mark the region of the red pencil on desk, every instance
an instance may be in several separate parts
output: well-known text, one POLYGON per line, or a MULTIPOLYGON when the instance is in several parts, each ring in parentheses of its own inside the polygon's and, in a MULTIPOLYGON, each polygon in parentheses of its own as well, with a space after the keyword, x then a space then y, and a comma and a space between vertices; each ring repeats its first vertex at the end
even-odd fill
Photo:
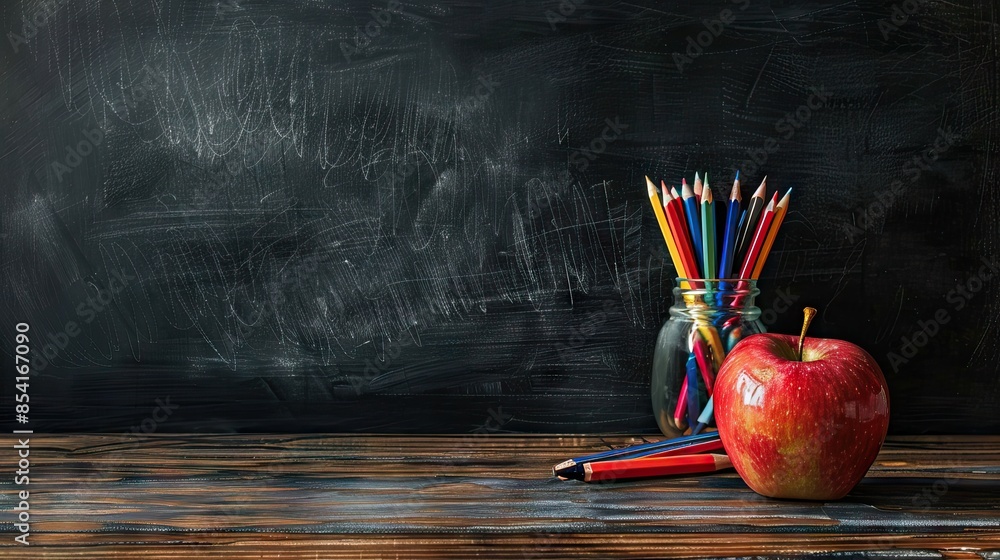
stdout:
POLYGON ((664 476, 715 472, 732 466, 727 455, 715 454, 702 454, 700 455, 687 455, 659 458, 645 458, 595 462, 584 464, 584 482, 610 481, 664 476))

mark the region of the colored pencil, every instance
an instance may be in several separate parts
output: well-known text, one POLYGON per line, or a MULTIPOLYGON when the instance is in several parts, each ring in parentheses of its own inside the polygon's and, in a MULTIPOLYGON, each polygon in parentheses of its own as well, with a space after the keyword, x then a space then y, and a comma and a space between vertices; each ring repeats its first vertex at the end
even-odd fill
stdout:
POLYGON ((722 359, 725 354, 723 343, 716 328, 704 326, 699 326, 698 331, 712 353, 713 362, 716 368, 721 367, 722 359))
MULTIPOLYGON (((683 202, 670 194, 671 198, 667 205, 667 218, 669 227, 674 236, 679 255, 686 270, 689 278, 700 278, 700 268, 697 263, 691 241, 688 235, 688 229, 684 215, 683 202)), ((662 188, 666 189, 665 184, 662 188)))
POLYGON ((661 232, 668 247, 669 252, 675 268, 678 275, 683 278, 687 278, 687 272, 684 268, 675 244, 674 239, 670 232, 664 213, 662 205, 657 194, 657 189, 650 179, 646 176, 648 195, 661 232))
POLYGON ((553 470, 560 471, 582 463, 641 456, 678 447, 719 439, 718 433, 706 433, 695 436, 683 436, 651 443, 640 444, 601 452, 571 459, 556 465, 553 470))
POLYGON ((688 425, 685 416, 687 404, 687 400, 688 382, 685 374, 677 399, 674 415, 674 420, 676 427, 680 430, 684 430, 688 425))
POLYGON ((728 456, 719 454, 702 454, 646 459, 648 458, 590 463, 584 465, 584 471, 583 482, 593 482, 623 480, 685 474, 708 473, 726 469, 732 466, 728 456))
POLYGON ((737 237, 736 247, 737 247, 734 257, 734 269, 739 270, 753 237, 761 212, 765 205, 766 201, 766 176, 751 198, 749 205, 744 215, 745 219, 741 223, 737 237))
POLYGON ((711 357, 709 351, 705 342, 699 338, 696 337, 695 343, 692 352, 694 353, 699 370, 704 380, 707 394, 711 398, 713 391, 715 376, 714 367, 710 361, 711 357))
POLYGON ((712 421, 714 409, 714 398, 710 397, 702 413, 697 420, 698 424, 692 429, 692 435, 699 435, 706 428, 708 423, 712 421))
POLYGON ((779 229, 787 212, 787 208, 789 204, 791 189, 789 189, 776 207, 773 221, 769 228, 769 230, 759 257, 757 259, 751 278, 758 279, 760 275, 773 245, 779 229))
POLYGON ((659 451, 634 457, 625 457, 629 459, 651 459, 671 456, 686 455, 725 450, 720 438, 699 443, 689 444, 662 451, 659 451))
POLYGON ((737 171, 730 197, 727 210, 723 241, 719 269, 719 278, 730 278, 733 267, 733 259, 736 248, 736 240, 741 201, 740 185, 737 171))
POLYGON ((682 178, 682 184, 681 191, 688 227, 690 232, 692 245, 695 252, 696 262, 703 262, 701 235, 701 229, 699 217, 698 203, 690 186, 682 178))
POLYGON ((740 278, 749 278, 753 270, 762 248, 770 225, 773 220, 777 192, 765 208, 748 249, 740 270, 740 278))
MULTIPOLYGON (((695 442, 685 442, 662 449, 623 455, 610 460, 626 460, 651 459, 682 455, 688 455, 700 453, 709 453, 715 451, 723 451, 724 447, 719 437, 710 438, 695 442)), ((603 462, 601 461, 585 461, 553 470, 555 476, 565 479, 582 479, 585 471, 584 466, 590 463, 603 462)), ((717 431, 699 435, 699 437, 718 435, 717 431)))
POLYGON ((713 279, 718 277, 716 267, 717 263, 716 256, 716 234, 714 201, 711 189, 705 188, 702 193, 701 212, 702 244, 703 244, 702 257, 702 270, 706 279, 713 279))
POLYGON ((688 405, 687 403, 688 425, 693 427, 696 423, 696 420, 700 414, 698 386, 697 378, 698 376, 698 370, 697 359, 693 351, 688 357, 685 366, 688 387, 687 396, 688 405))
MULTIPOLYGON (((696 284, 691 281, 701 279, 718 279, 720 287, 727 289, 732 284, 738 288, 745 287, 742 279, 758 279, 773 247, 789 206, 790 190, 779 200, 776 192, 768 203, 765 177, 743 210, 739 172, 735 177, 728 201, 715 202, 707 173, 696 173, 693 186, 682 177, 680 188, 670 187, 662 179, 659 188, 646 176, 646 182, 649 199, 683 289, 687 289, 694 285, 705 290, 707 296, 717 289, 707 282, 696 284), (726 279, 738 280, 731 283, 726 279)), ((694 433, 700 433, 712 421, 714 380, 726 354, 739 340, 745 331, 733 317, 725 324, 708 320, 696 320, 691 348, 680 377, 681 384, 673 412, 674 425, 680 429, 691 428, 694 433), (703 379, 708 397, 707 404, 702 408, 698 376, 703 379)), ((723 304, 721 297, 710 299, 693 293, 684 295, 686 305, 700 307, 723 304)), ((742 300, 742 296, 736 296, 734 303, 742 300)))

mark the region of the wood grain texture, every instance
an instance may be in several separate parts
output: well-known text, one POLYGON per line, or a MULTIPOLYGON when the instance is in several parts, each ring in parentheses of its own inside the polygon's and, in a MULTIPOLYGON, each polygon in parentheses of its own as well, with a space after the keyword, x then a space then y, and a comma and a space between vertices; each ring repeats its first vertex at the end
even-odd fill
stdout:
POLYGON ((995 0, 905 3, 916 10, 899 26, 902 1, 612 0, 444 0, 402 3, 402 13, 373 15, 390 0, 73 0, 0 1, 0 176, 10 183, 0 190, 0 291, 0 330, 27 320, 35 338, 37 429, 49 432, 121 432, 140 424, 161 397, 180 405, 158 432, 291 432, 471 433, 503 410, 496 432, 654 433, 648 382, 654 342, 670 306, 673 271, 643 190, 643 175, 675 183, 705 171, 723 189, 739 167, 747 191, 767 173, 772 189, 795 187, 790 209, 760 282, 765 323, 772 332, 796 332, 802 305, 822 310, 811 333, 858 343, 881 362, 891 387, 893 433, 999 433, 1000 273, 964 297, 952 292, 998 254, 1000 231, 997 13, 995 0), (912 353, 905 343, 942 309, 949 319, 912 353), (953 145, 923 162, 944 128, 955 134, 953 145), (715 33, 688 65, 674 61, 715 33), (31 36, 15 47, 9 34, 31 36), (884 189, 901 180, 891 201, 884 189))
MULTIPOLYGON (((481 437, 330 435, 211 436, 207 435, 120 436, 98 435, 35 435, 31 442, 31 548, 18 548, 5 520, 0 556, 30 550, 32 558, 317 558, 376 558, 400 556, 422 558, 489 558, 705 556, 796 555, 893 549, 893 556, 997 557, 1000 548, 1000 437, 893 438, 885 447, 866 479, 844 500, 828 503, 770 500, 751 492, 733 471, 713 475, 598 485, 559 481, 551 477, 551 466, 563 459, 638 441, 624 436, 481 437)), ((13 506, 14 487, 9 479, 1 481, 3 510, 13 506)))

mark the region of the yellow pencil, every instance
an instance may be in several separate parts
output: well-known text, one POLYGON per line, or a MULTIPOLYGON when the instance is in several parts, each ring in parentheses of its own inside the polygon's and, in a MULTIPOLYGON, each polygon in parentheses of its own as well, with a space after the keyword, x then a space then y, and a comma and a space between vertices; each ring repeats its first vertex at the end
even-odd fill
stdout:
POLYGON ((683 266, 680 256, 667 222, 662 205, 655 186, 649 178, 645 176, 649 198, 662 234, 666 243, 675 268, 679 277, 684 278, 688 277, 686 271, 683 266))
POLYGON ((774 243, 778 231, 787 212, 787 208, 789 204, 791 189, 789 189, 779 202, 775 208, 775 214, 766 237, 760 254, 758 257, 750 278, 758 279, 761 273, 770 251, 774 243))

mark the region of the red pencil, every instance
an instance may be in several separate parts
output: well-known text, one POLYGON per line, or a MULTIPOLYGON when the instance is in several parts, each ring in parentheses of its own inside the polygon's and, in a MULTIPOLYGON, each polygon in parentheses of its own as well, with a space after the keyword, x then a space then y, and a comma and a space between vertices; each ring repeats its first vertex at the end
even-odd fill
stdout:
POLYGON ((717 454, 703 454, 699 455, 687 455, 659 458, 646 458, 588 463, 584 464, 584 482, 609 481, 675 475, 715 472, 732 466, 728 456, 717 454))
POLYGON ((694 278, 701 277, 691 240, 688 234, 688 229, 681 200, 675 198, 661 181, 662 186, 664 191, 671 195, 666 204, 666 215, 669 226, 673 234, 678 251, 689 276, 694 278))
POLYGON ((749 278, 753 270, 764 244, 770 225, 774 218, 775 214, 775 207, 777 203, 777 192, 775 192, 773 197, 766 207, 762 215, 751 243, 748 249, 740 270, 740 274, 739 278, 749 278))
POLYGON ((715 376, 714 369, 714 365, 710 359, 709 351, 706 342, 696 335, 694 345, 694 354, 706 386, 708 396, 712 397, 715 376))
POLYGON ((675 424, 678 429, 682 430, 687 427, 687 423, 684 418, 686 411, 686 406, 688 387, 687 377, 685 376, 679 393, 674 415, 675 424))

